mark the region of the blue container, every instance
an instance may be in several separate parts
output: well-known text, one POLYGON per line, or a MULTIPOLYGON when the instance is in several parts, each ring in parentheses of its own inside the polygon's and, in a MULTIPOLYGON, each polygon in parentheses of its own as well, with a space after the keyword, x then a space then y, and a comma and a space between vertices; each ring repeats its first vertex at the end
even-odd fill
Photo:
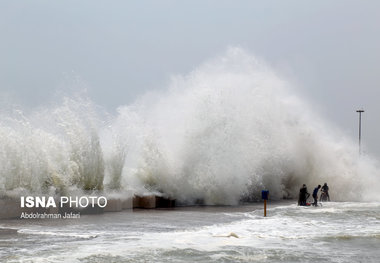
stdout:
POLYGON ((262 190, 262 199, 267 200, 268 200, 269 194, 269 190, 262 190))

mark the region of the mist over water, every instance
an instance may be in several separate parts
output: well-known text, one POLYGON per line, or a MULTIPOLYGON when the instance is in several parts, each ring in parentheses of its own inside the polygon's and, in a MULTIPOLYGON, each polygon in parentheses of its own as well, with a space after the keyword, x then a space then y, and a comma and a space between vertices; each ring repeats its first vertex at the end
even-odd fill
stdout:
POLYGON ((318 184, 328 182, 333 200, 380 200, 378 192, 380 174, 377 162, 368 155, 359 158, 357 144, 332 125, 320 118, 312 109, 310 105, 297 95, 291 84, 278 77, 265 63, 239 48, 230 48, 224 55, 204 63, 187 75, 174 77, 166 91, 147 94, 129 105, 119 107, 115 116, 106 113, 86 98, 74 96, 65 98, 56 104, 30 113, 14 107, 2 111, 0 115, 0 192, 4 195, 17 195, 25 192, 42 194, 63 193, 78 190, 94 190, 115 193, 131 190, 135 193, 164 193, 183 203, 192 203, 202 200, 207 204, 236 204, 242 199, 257 200, 262 189, 269 189, 271 198, 296 197, 300 186, 305 182, 311 191, 318 184))

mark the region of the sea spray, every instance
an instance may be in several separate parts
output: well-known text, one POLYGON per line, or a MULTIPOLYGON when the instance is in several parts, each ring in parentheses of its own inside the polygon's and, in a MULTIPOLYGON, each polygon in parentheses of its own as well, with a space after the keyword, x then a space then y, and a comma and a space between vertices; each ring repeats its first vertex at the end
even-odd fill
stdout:
POLYGON ((64 98, 62 104, 48 109, 44 109, 34 112, 28 116, 19 110, 11 116, 1 116, 1 124, 0 129, 2 149, 1 153, 0 184, 1 190, 7 192, 17 189, 25 189, 32 193, 47 193, 53 189, 62 192, 73 186, 86 190, 102 190, 104 171, 103 156, 95 123, 91 103, 87 100, 78 98, 74 99, 64 98))
POLYGON ((101 144, 105 158, 105 173, 107 181, 106 182, 106 187, 111 190, 121 190, 122 184, 121 180, 122 178, 122 174, 128 149, 126 143, 126 138, 124 138, 125 133, 120 132, 125 128, 126 129, 128 128, 123 125, 118 125, 117 123, 113 123, 104 129, 101 135, 102 140, 101 144))
POLYGON ((62 129, 67 142, 69 143, 70 161, 76 165, 76 170, 77 176, 72 178, 72 183, 76 184, 81 188, 85 190, 100 190, 103 188, 104 168, 104 163, 102 151, 100 144, 98 132, 96 124, 96 115, 90 103, 84 100, 76 101, 65 98, 63 106, 55 110, 54 113, 58 120, 58 124, 62 129))
POLYGON ((243 197, 247 199, 259 199, 260 189, 270 189, 271 198, 297 197, 299 187, 304 183, 308 184, 310 192, 318 183, 329 182, 334 200, 357 200, 365 197, 368 193, 376 188, 366 176, 374 178, 379 174, 378 170, 364 158, 359 158, 356 145, 332 125, 323 120, 311 110, 310 106, 295 94, 289 84, 277 77, 273 71, 264 63, 240 49, 232 48, 223 56, 206 63, 187 75, 173 78, 171 85, 165 92, 150 93, 133 104, 120 109, 119 121, 124 118, 124 111, 129 116, 132 110, 140 119, 140 137, 133 138, 135 146, 128 151, 133 169, 126 169, 124 175, 129 181, 139 179, 143 186, 167 193, 182 202, 191 203, 201 200, 207 204, 236 204, 243 197))
POLYGON ((191 204, 201 201, 207 204, 236 204, 241 200, 258 200, 261 189, 269 189, 271 198, 296 197, 300 186, 306 182, 310 192, 315 185, 327 182, 330 186, 332 200, 380 200, 377 192, 379 171, 377 162, 369 156, 359 157, 356 144, 331 124, 321 119, 287 82, 281 79, 263 62, 239 48, 230 48, 226 54, 204 63, 186 76, 174 76, 167 90, 146 94, 131 104, 119 107, 115 116, 106 114, 85 97, 64 97, 62 101, 27 114, 18 108, 0 114, 0 189, 2 194, 13 193, 61 193, 100 190, 115 194, 127 190, 137 194, 152 193, 163 193, 183 203, 191 204))
POLYGON ((0 186, 2 191, 9 191, 18 188, 33 192, 44 192, 48 191, 49 186, 59 181, 59 177, 56 172, 60 173, 67 168, 61 166, 63 163, 57 160, 64 160, 61 150, 63 145, 55 135, 34 127, 32 125, 20 110, 16 110, 12 113, 12 117, 8 116, 1 116, 0 133, 1 142, 0 173, 0 186))

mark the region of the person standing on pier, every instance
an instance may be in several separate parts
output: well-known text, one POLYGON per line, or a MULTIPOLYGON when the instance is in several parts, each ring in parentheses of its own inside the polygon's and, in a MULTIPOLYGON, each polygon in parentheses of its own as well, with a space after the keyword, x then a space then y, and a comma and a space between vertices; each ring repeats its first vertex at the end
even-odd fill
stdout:
POLYGON ((320 201, 330 201, 329 192, 329 188, 327 184, 328 183, 324 183, 324 184, 321 189, 322 193, 320 197, 320 201))
POLYGON ((301 206, 306 206, 306 202, 308 197, 309 197, 309 194, 307 190, 306 184, 302 184, 304 185, 300 188, 299 198, 299 202, 297 203, 301 206))
POLYGON ((314 195, 312 195, 314 199, 314 203, 313 204, 314 206, 318 206, 318 192, 321 187, 321 185, 319 185, 314 189, 313 194, 314 195))

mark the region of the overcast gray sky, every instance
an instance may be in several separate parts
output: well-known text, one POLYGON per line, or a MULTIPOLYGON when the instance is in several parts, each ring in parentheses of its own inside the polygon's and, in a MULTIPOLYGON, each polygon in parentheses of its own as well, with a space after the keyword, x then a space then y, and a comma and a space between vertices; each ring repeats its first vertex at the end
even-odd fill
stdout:
POLYGON ((262 58, 287 78, 296 84, 301 94, 311 101, 314 107, 327 119, 334 122, 356 140, 358 117, 355 109, 362 107, 366 110, 363 119, 363 139, 368 151, 380 156, 380 143, 378 139, 380 132, 380 85, 380 1, 351 0, 302 1, 238 1, 98 1, 94 0, 80 1, 12 1, 0 0, 0 96, 9 98, 23 105, 34 107, 51 100, 57 89, 69 89, 71 80, 78 78, 88 86, 90 97, 98 104, 105 106, 111 111, 118 106, 127 104, 148 90, 165 88, 171 74, 186 74, 202 62, 222 53, 229 46, 240 46, 262 58))

